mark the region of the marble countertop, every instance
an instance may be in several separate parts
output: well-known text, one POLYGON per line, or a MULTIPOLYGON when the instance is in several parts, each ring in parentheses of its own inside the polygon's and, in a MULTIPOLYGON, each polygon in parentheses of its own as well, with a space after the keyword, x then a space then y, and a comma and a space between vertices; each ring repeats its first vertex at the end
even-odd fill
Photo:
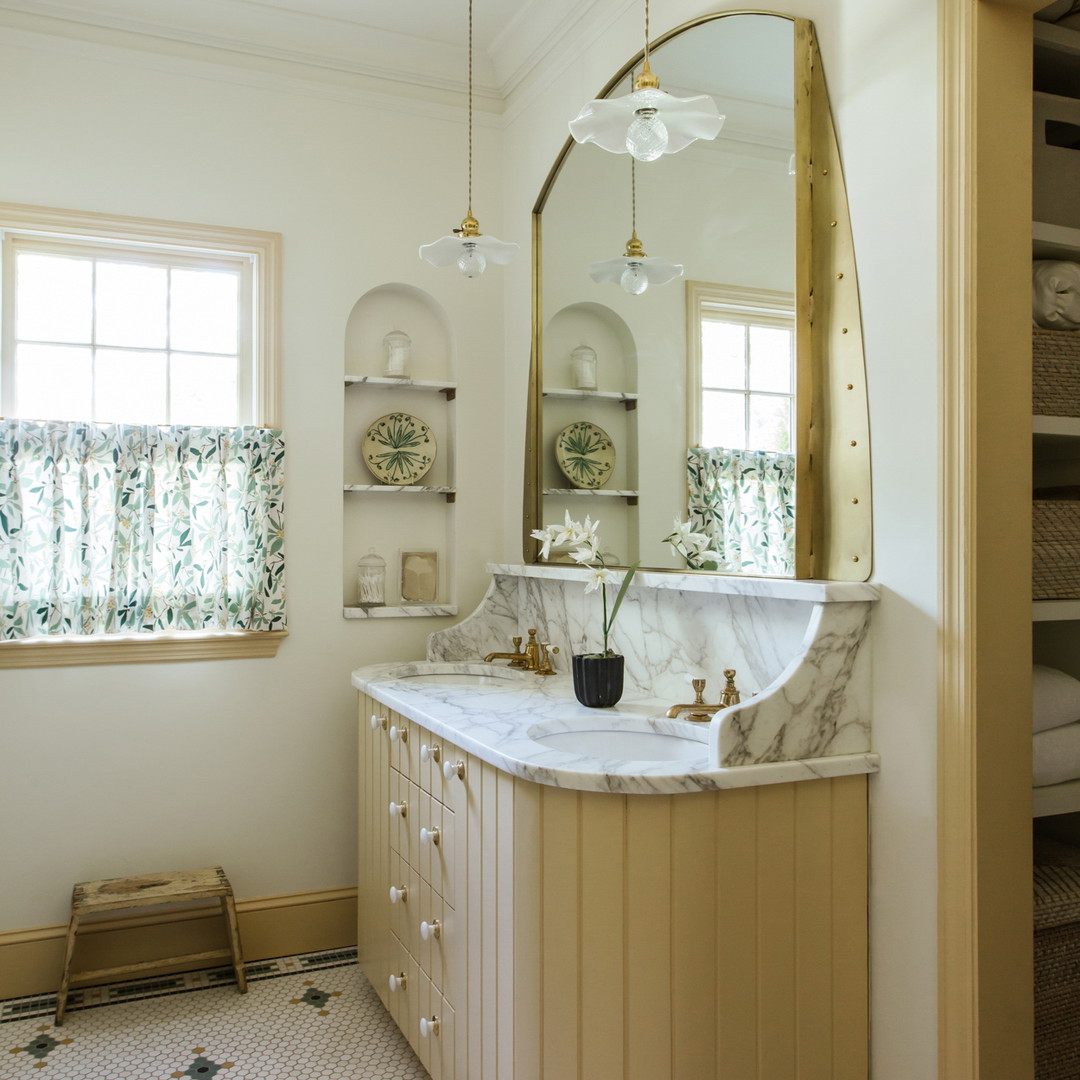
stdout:
POLYGON ((671 702, 646 699, 624 700, 612 709, 589 709, 576 702, 569 674, 542 677, 497 663, 415 661, 361 667, 352 673, 352 686, 439 736, 511 775, 550 786, 589 791, 668 794, 772 784, 878 771, 877 754, 860 753, 719 768, 710 762, 710 725, 663 716, 671 702), (575 733, 602 746, 623 733, 678 750, 679 760, 631 760, 552 748, 564 733, 575 733), (656 735, 678 736, 676 740, 657 740, 656 735))

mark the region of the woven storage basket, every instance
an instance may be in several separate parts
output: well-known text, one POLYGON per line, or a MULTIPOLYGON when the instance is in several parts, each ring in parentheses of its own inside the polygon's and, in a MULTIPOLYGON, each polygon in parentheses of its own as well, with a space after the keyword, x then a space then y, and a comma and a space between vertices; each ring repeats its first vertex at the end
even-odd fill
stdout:
POLYGON ((1033 328, 1033 411, 1035 415, 1080 417, 1080 331, 1058 331, 1033 328))
POLYGON ((1033 551, 1032 586, 1034 599, 1080 599, 1080 500, 1038 499, 1033 502, 1033 551))
POLYGON ((1037 1080, 1075 1080, 1080 1074, 1080 868, 1073 865, 1036 865, 1034 871, 1035 1047, 1037 1080))

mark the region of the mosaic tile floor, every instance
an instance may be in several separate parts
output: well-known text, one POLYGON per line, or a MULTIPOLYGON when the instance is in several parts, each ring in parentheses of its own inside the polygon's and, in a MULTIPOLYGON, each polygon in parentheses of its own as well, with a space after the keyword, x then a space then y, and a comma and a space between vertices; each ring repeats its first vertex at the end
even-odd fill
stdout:
POLYGON ((355 950, 340 950, 247 963, 248 994, 237 995, 227 968, 132 981, 72 991, 63 1028, 52 1025, 55 994, 0 1001, 0 1080, 49 1077, 53 1080, 227 1080, 428 1080, 428 1076, 357 966, 355 950))

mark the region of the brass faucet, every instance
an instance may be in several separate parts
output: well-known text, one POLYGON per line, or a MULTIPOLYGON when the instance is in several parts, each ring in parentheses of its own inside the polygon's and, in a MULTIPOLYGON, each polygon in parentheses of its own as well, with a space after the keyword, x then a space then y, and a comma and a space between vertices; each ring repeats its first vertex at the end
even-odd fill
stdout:
POLYGON ((484 662, 492 662, 498 659, 506 659, 510 661, 508 666, 512 667, 525 669, 528 665, 528 657, 527 652, 521 650, 522 636, 514 636, 512 640, 515 650, 513 653, 505 653, 493 652, 484 657, 484 662))
POLYGON ((715 712, 740 703, 740 694, 734 683, 736 673, 735 669, 724 669, 726 684, 719 703, 710 705, 704 702, 703 693, 707 680, 698 678, 692 679, 692 685, 695 692, 695 701, 690 704, 675 705, 668 709, 666 714, 668 718, 677 718, 681 713, 686 712, 684 719, 696 722, 708 722, 715 712))
POLYGON ((551 662, 551 655, 559 652, 558 646, 551 646, 549 642, 539 642, 536 637, 537 629, 529 629, 527 642, 523 651, 521 647, 522 638, 518 635, 512 639, 515 647, 515 653, 505 653, 493 652, 484 657, 484 662, 491 662, 498 659, 506 659, 510 661, 508 666, 526 670, 542 675, 551 675, 556 674, 551 662))

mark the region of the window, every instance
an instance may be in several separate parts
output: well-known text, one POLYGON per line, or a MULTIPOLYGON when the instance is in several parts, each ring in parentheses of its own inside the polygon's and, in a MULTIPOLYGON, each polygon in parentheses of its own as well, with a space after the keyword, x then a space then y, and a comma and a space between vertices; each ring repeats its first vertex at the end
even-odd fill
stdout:
POLYGON ((791 452, 794 392, 794 298, 786 294, 689 282, 688 301, 691 322, 689 426, 690 444, 739 450, 791 452))
POLYGON ((0 640, 0 665, 168 658, 159 630, 186 638, 180 656, 267 655, 277 647, 257 631, 284 632, 283 598, 266 594, 266 581, 281 576, 281 438, 272 428, 276 404, 275 327, 278 236, 272 234, 0 205, 3 292, 0 310, 0 640), (111 652, 71 661, 56 647, 109 641, 111 652), (154 647, 138 658, 116 644, 129 634, 154 647), (246 646, 237 639, 263 638, 246 646))

